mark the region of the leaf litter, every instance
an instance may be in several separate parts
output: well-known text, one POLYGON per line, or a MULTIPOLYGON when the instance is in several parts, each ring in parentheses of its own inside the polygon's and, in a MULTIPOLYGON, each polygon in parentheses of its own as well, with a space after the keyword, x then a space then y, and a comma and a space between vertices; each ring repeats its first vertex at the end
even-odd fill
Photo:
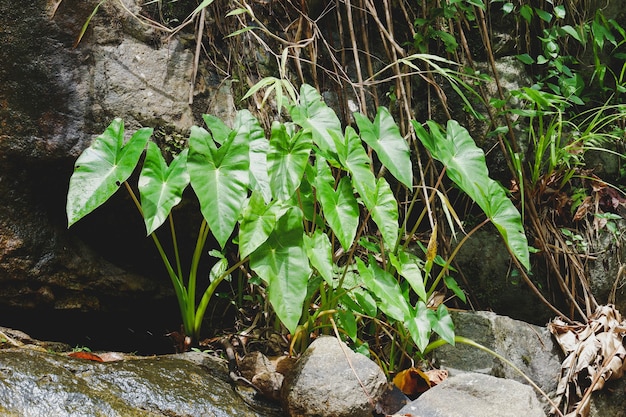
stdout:
MULTIPOLYGON (((589 317, 586 324, 578 323, 569 324, 558 317, 548 324, 548 328, 555 337, 562 350, 566 356, 561 366, 561 373, 556 393, 557 397, 555 402, 566 417, 588 417, 590 410, 590 401, 592 392, 602 389, 607 381, 614 380, 621 378, 626 370, 626 349, 624 345, 624 336, 626 332, 626 322, 612 304, 597 307, 596 311, 589 317)), ((558 410, 552 410, 553 415, 558 410)))

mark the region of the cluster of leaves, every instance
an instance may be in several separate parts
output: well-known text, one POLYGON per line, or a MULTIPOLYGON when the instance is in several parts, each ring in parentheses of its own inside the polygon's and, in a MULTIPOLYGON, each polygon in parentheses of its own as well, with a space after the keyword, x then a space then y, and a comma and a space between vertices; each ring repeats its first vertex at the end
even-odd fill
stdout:
MULTIPOLYGON (((124 144, 123 122, 118 118, 78 158, 68 193, 67 213, 70 226, 108 200, 123 185, 131 193, 144 219, 147 233, 155 242, 176 291, 186 334, 198 338, 207 306, 218 285, 234 271, 243 268, 258 276, 276 316, 291 334, 304 341, 315 328, 336 325, 358 346, 363 344, 364 323, 381 318, 421 352, 425 351, 434 332, 448 343, 454 343, 454 328, 445 304, 432 304, 432 298, 440 280, 463 300, 465 296, 453 279, 445 274, 449 263, 437 256, 436 224, 424 256, 418 256, 406 249, 413 236, 406 236, 400 224, 398 203, 385 176, 374 174, 374 156, 394 180, 411 191, 413 187, 413 167, 408 145, 387 109, 380 107, 373 121, 355 112, 357 131, 351 127, 343 129, 334 111, 325 105, 316 89, 303 84, 297 101, 285 106, 293 122, 274 122, 268 139, 259 122, 246 110, 239 111, 232 129, 215 116, 203 116, 208 129, 192 126, 188 147, 168 165, 157 146, 149 140, 152 131, 148 128, 140 129, 124 144), (203 218, 186 280, 177 248, 172 211, 189 183, 198 199, 203 218), (208 285, 198 303, 196 295, 198 265, 210 233, 222 249, 210 253, 219 259, 211 271, 208 285), (173 259, 167 256, 154 232, 168 220, 174 244, 173 259), (140 202, 127 181, 148 146, 138 182, 140 202), (235 251, 238 261, 228 266, 227 251, 235 251), (435 263, 443 267, 437 276, 431 276, 435 263)), ((519 214, 502 188, 488 177, 483 151, 476 147, 468 132, 455 122, 450 122, 445 132, 433 122, 428 125, 430 132, 414 121, 416 132, 429 151, 446 165, 448 176, 480 205, 524 267, 529 268, 528 249, 519 214)))

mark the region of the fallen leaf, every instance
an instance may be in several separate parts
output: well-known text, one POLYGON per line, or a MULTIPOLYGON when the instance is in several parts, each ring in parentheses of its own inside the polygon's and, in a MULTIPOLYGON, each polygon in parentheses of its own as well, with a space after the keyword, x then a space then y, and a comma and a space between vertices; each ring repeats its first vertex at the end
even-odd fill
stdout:
POLYGON ((74 358, 75 358, 94 361, 101 362, 104 360, 97 355, 89 352, 80 351, 76 351, 78 352, 72 352, 67 355, 74 358))
POLYGON ((442 370, 436 369, 427 371, 423 371, 417 368, 413 367, 400 372, 394 377, 393 382, 403 393, 409 396, 416 396, 419 394, 440 383, 448 377, 448 370, 442 370))

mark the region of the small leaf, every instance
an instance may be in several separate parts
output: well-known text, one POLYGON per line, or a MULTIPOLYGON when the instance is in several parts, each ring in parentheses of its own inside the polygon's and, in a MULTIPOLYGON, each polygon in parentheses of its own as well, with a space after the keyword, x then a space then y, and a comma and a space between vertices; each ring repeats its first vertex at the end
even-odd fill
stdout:
MULTIPOLYGON (((224 274, 228 268, 228 261, 222 254, 221 255, 211 269, 209 275, 209 282, 212 282, 220 277, 224 274)), ((226 279, 229 280, 229 278, 226 279)))
POLYGON ((138 183, 144 220, 148 236, 162 225, 174 206, 178 205, 182 199, 182 195, 190 180, 186 165, 188 148, 176 156, 169 167, 165 161, 158 146, 150 141, 138 183))
POLYGON ((253 192, 246 207, 243 211, 239 231, 239 243, 240 257, 243 259, 255 250, 268 239, 276 224, 276 210, 272 209, 273 205, 266 205, 260 192, 253 192))
POLYGON ((393 249, 396 245, 399 233, 398 216, 398 209, 397 202, 389 185, 385 179, 380 177, 376 185, 376 190, 370 205, 367 207, 370 211, 372 219, 378 227, 388 248, 393 249))
POLYGON ((271 136, 267 158, 268 170, 272 192, 274 199, 287 200, 293 195, 300 184, 310 155, 312 145, 310 136, 300 131, 291 136, 285 125, 275 121, 272 126, 271 136))
POLYGON ((330 132, 341 134, 342 131, 340 122, 335 112, 324 103, 319 93, 310 85, 305 84, 301 85, 299 104, 287 107, 294 123, 311 132, 313 141, 323 152, 336 152, 335 144, 330 132))
POLYGON ((320 229, 316 229, 312 237, 304 235, 304 242, 307 254, 312 266, 319 272, 328 285, 333 286, 333 271, 332 250, 332 246, 327 235, 320 229))
POLYGON ((359 137, 353 128, 347 127, 345 131, 345 136, 334 134, 332 135, 335 141, 339 159, 342 167, 350 172, 352 178, 352 182, 362 200, 363 200, 368 208, 374 206, 374 202, 376 190, 376 179, 371 170, 370 161, 359 137))
POLYGON ((523 63, 527 65, 533 64, 535 61, 529 54, 523 53, 525 54, 516 55, 516 58, 522 62, 523 63))
POLYGON ((335 192, 331 185, 334 181, 329 168, 326 162, 323 158, 319 158, 317 162, 318 168, 318 174, 316 180, 317 197, 322 207, 324 217, 340 242, 344 250, 348 251, 354 240, 359 223, 359 210, 357 201, 353 194, 352 187, 349 177, 343 177, 340 181, 335 192), (326 180, 330 178, 331 184, 326 180))
POLYGON ((362 280, 370 292, 380 299, 379 307, 387 316, 403 323, 410 315, 410 308, 404 296, 396 279, 388 272, 377 266, 374 259, 370 257, 370 264, 366 267, 361 258, 356 258, 357 267, 362 280))
POLYGON ((449 276, 445 276, 444 278, 444 282, 447 288, 453 291, 453 292, 459 299, 465 303, 467 302, 466 297, 464 292, 459 286, 457 282, 453 277, 449 276))
POLYGON ((420 300, 410 315, 405 321, 404 323, 408 330, 413 341, 420 351, 423 352, 428 345, 432 331, 429 318, 428 319, 429 310, 424 302, 420 300))
POLYGON ((419 297, 419 298, 425 302, 427 301, 427 295, 425 289, 424 283, 419 264, 420 260, 414 255, 404 251, 405 250, 399 250, 397 256, 390 254, 390 259, 393 265, 401 276, 405 278, 413 290, 419 297))
POLYGON ((355 343, 357 339, 357 323, 353 312, 351 311, 340 310, 336 313, 339 320, 339 324, 340 326, 352 340, 355 343))
POLYGON ((439 306, 432 322, 431 321, 431 326, 432 330, 436 332, 441 338, 450 344, 454 346, 455 342, 455 336, 454 325, 447 308, 442 302, 439 306))
POLYGON ((410 157, 410 152, 407 141, 403 138, 397 125, 388 110, 384 107, 380 107, 373 123, 365 116, 359 113, 354 114, 355 120, 359 128, 359 132, 362 139, 375 151, 383 165, 387 168, 392 175, 407 187, 411 188, 413 184, 413 174, 412 163, 410 157))

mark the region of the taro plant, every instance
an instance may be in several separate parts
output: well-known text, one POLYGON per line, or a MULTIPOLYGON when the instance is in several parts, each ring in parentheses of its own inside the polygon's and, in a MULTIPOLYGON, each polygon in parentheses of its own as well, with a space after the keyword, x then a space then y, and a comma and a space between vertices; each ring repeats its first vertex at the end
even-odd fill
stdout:
MULTIPOLYGON (((193 126, 187 147, 168 166, 155 143, 148 142, 152 129, 141 128, 124 144, 123 122, 117 118, 78 158, 70 183, 67 204, 68 222, 70 226, 108 200, 123 185, 131 193, 176 291, 186 335, 198 338, 206 309, 219 283, 240 267, 257 276, 278 319, 293 336, 293 345, 306 343, 309 334, 336 325, 357 345, 364 345, 364 322, 382 322, 424 352, 434 332, 448 343, 454 343, 454 327, 444 303, 432 301, 440 281, 461 298, 465 296, 452 277, 446 275, 450 264, 437 255, 435 226, 424 256, 417 256, 406 248, 415 230, 407 234, 406 218, 400 227, 400 211, 390 183, 413 190, 413 168, 408 145, 387 109, 379 108, 374 120, 355 113, 356 128, 342 128, 336 113, 325 105, 316 89, 303 84, 296 100, 288 98, 285 106, 292 122, 273 122, 268 138, 257 119, 244 109, 238 113, 232 128, 213 116, 203 115, 207 128, 193 126), (190 266, 185 277, 177 244, 172 211, 189 183, 200 204, 202 219, 190 266), (213 237, 220 248, 211 252, 218 260, 206 283, 198 280, 199 263, 209 236, 213 237), (154 232, 167 221, 173 240, 173 254, 167 254, 154 232), (127 181, 148 146, 138 182, 139 197, 127 181), (195 292, 200 287, 204 289, 201 298, 195 292), (441 266, 437 277, 433 265, 441 266)), ((448 176, 476 201, 499 230, 513 253, 528 269, 528 249, 518 213, 500 186, 489 179, 482 152, 477 148, 466 130, 450 121, 445 137, 438 126, 429 122, 430 133, 414 122, 417 134, 431 154, 446 164, 448 176)))

